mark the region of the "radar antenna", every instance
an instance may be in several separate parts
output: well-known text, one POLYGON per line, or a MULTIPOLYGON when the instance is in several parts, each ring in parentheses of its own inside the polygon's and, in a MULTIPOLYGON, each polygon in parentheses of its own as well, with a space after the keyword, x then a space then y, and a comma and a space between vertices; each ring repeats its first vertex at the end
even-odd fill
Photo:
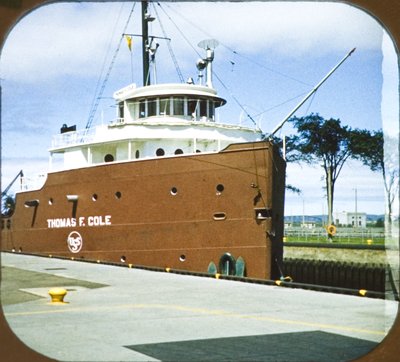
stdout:
MULTIPOLYGON (((197 63, 198 70, 201 72, 202 69, 206 68, 206 86, 210 88, 213 88, 212 81, 212 62, 214 58, 214 50, 219 44, 218 40, 212 39, 206 39, 206 40, 199 41, 198 46, 206 51, 206 58, 204 59, 199 60, 197 63)), ((201 79, 201 74, 200 77, 201 79)))

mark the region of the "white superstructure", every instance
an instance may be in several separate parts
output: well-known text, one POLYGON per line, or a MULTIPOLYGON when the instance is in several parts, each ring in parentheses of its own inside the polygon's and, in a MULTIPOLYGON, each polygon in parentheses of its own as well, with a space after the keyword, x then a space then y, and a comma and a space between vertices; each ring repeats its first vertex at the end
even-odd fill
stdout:
POLYGON ((138 88, 132 84, 114 93, 114 97, 117 103, 117 118, 107 125, 98 126, 87 130, 74 130, 56 135, 53 140, 50 152, 52 158, 57 155, 63 155, 63 164, 62 169, 80 168, 107 162, 116 162, 134 160, 145 158, 190 154, 202 152, 217 152, 230 144, 242 142, 257 141, 261 139, 262 135, 261 131, 245 127, 219 123, 216 120, 216 109, 225 104, 225 100, 219 97, 214 89, 206 86, 190 84, 172 84, 152 85, 138 88))

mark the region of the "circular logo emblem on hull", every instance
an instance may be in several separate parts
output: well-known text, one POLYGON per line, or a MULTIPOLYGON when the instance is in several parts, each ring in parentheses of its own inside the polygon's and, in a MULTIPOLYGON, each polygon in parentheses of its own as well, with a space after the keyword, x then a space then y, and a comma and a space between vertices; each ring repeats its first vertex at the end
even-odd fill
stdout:
POLYGON ((73 253, 78 253, 81 249, 83 244, 83 240, 81 236, 78 232, 74 231, 69 234, 67 239, 67 243, 69 250, 73 253))

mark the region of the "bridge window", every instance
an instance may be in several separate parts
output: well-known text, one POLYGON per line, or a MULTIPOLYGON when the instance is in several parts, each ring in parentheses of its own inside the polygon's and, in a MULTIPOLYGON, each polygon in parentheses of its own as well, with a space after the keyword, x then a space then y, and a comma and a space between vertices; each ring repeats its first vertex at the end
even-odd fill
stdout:
POLYGON ((143 98, 143 100, 139 100, 139 118, 143 118, 146 117, 146 102, 143 98))
MULTIPOLYGON (((168 97, 166 98, 156 98, 142 99, 138 101, 138 117, 141 118, 150 117, 159 115, 163 116, 165 115, 188 116, 196 120, 200 118, 207 118, 207 120, 214 120, 215 108, 220 106, 213 101, 208 99, 193 98, 189 99, 185 97, 168 97)), ((123 109, 120 107, 119 114, 122 119, 123 116, 123 109)), ((123 107, 122 103, 118 106, 123 107)))
POLYGON ((170 98, 166 98, 164 99, 160 99, 160 107, 159 114, 162 115, 170 115, 171 113, 170 109, 171 105, 171 103, 170 98))
POLYGON ((193 118, 197 119, 198 115, 198 100, 196 100, 190 99, 188 102, 188 114, 193 118))
POLYGON ((147 102, 147 115, 148 117, 155 116, 157 113, 157 104, 158 99, 148 99, 147 102))
POLYGON ((122 102, 121 101, 118 105, 118 118, 124 118, 124 103, 122 102))
POLYGON ((181 116, 185 115, 184 106, 185 103, 183 98, 173 98, 173 114, 175 115, 179 115, 181 116))
POLYGON ((206 100, 201 100, 200 103, 200 117, 208 117, 208 101, 206 100))
POLYGON ((209 103, 209 115, 208 117, 213 120, 214 120, 215 110, 215 103, 211 101, 209 103))

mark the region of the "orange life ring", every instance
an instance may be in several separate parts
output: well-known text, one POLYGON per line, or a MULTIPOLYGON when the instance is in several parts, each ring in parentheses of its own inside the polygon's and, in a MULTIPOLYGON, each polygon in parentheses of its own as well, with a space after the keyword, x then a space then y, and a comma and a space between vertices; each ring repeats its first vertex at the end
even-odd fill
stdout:
POLYGON ((336 234, 336 227, 334 225, 330 225, 326 227, 326 229, 329 235, 333 235, 332 236, 336 234))

